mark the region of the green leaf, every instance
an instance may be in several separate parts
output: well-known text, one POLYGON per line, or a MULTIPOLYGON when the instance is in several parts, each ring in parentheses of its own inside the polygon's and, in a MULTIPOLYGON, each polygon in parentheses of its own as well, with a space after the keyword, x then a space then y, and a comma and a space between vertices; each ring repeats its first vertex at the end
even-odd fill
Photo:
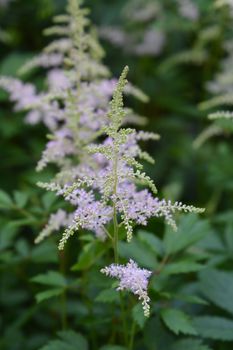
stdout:
POLYGON ((32 55, 28 53, 14 53, 16 52, 9 54, 2 62, 0 66, 0 74, 3 75, 16 76, 17 74, 18 69, 22 66, 25 61, 32 57, 32 55))
POLYGON ((31 281, 42 284, 65 288, 66 286, 66 281, 63 275, 56 271, 49 271, 45 274, 41 274, 36 276, 31 279, 31 281))
POLYGON ((122 346, 114 345, 106 345, 102 347, 101 346, 100 350, 126 350, 128 349, 122 346))
POLYGON ((204 265, 191 261, 185 260, 181 261, 172 263, 166 265, 161 272, 161 274, 170 275, 175 274, 186 273, 195 272, 200 270, 205 267, 204 266, 204 265))
POLYGON ((137 304, 133 307, 132 312, 133 319, 140 328, 143 329, 144 326, 147 319, 144 315, 143 310, 141 304, 137 304))
POLYGON ((233 314, 233 272, 228 272, 216 270, 211 270, 207 270, 200 273, 200 289, 207 299, 211 300, 216 305, 233 314))
POLYGON ((207 221, 199 219, 197 216, 198 215, 191 214, 183 216, 177 231, 174 232, 171 228, 167 226, 167 227, 164 239, 164 245, 166 254, 173 254, 183 250, 199 241, 203 238, 210 233, 210 227, 207 221))
POLYGON ((36 219, 32 218, 24 218, 22 219, 14 220, 10 222, 9 221, 9 226, 14 227, 12 228, 16 228, 18 227, 32 225, 34 222, 35 224, 36 219))
POLYGON ((233 248, 233 233, 232 235, 233 229, 233 223, 231 222, 229 222, 224 233, 225 243, 227 249, 232 256, 233 248))
POLYGON ((16 191, 14 193, 14 198, 16 203, 19 208, 21 208, 25 207, 26 204, 29 198, 27 193, 16 191))
POLYGON ((174 343, 174 344, 171 348, 171 350, 211 350, 209 346, 203 344, 201 340, 195 339, 183 339, 174 343))
POLYGON ((57 198, 54 193, 48 192, 44 194, 42 198, 42 203, 44 207, 46 210, 50 209, 55 202, 56 202, 57 198))
POLYGON ((9 224, 5 225, 2 223, 1 224, 0 244, 0 251, 5 249, 11 245, 13 244, 15 236, 16 236, 18 232, 15 227, 10 226, 9 224))
POLYGON ((95 301, 105 303, 111 303, 119 301, 119 292, 113 289, 107 289, 100 292, 95 299, 95 301))
POLYGON ((62 294, 64 290, 61 288, 52 288, 54 289, 45 290, 47 291, 40 292, 35 295, 37 303, 39 303, 43 301, 51 298, 54 297, 58 296, 62 294))
POLYGON ((205 300, 195 295, 190 295, 176 294, 172 294, 172 299, 175 299, 183 301, 187 303, 196 304, 204 305, 208 305, 209 303, 205 300))
POLYGON ((72 266, 72 270, 75 271, 88 269, 90 267, 101 257, 106 250, 107 248, 106 244, 103 244, 103 243, 96 240, 92 242, 89 242, 91 243, 85 245, 79 257, 78 262, 74 265, 72 266))
POLYGON ((157 261, 154 253, 148 249, 148 247, 143 243, 138 240, 135 236, 130 243, 120 241, 119 244, 119 254, 120 256, 128 259, 131 258, 138 262, 138 264, 147 268, 154 269, 157 265, 157 261))
POLYGON ((199 335, 205 338, 220 340, 227 341, 233 341, 233 321, 226 318, 221 317, 205 316, 201 316, 193 319, 193 324, 195 328, 198 331, 199 335))
POLYGON ((10 197, 5 191, 1 190, 0 191, 0 208, 7 208, 11 207, 13 203, 10 197))
POLYGON ((138 235, 139 240, 147 245, 148 248, 152 251, 158 256, 162 256, 163 254, 163 245, 161 240, 153 234, 144 230, 139 230, 138 235))
POLYGON ((28 241, 27 241, 24 239, 19 239, 15 244, 15 249, 20 256, 25 258, 26 256, 27 258, 30 252, 30 247, 28 241))
POLYGON ((161 311, 161 316, 165 324, 170 330, 176 334, 183 333, 181 334, 197 335, 197 333, 194 327, 193 326, 191 321, 188 315, 183 312, 179 310, 170 308, 171 309, 165 309, 161 311))
POLYGON ((42 350, 88 350, 88 345, 87 341, 81 334, 73 332, 74 331, 64 331, 58 333, 58 337, 61 339, 51 341, 46 345, 39 349, 42 350))
POLYGON ((57 245, 53 242, 47 240, 37 245, 36 244, 31 252, 31 259, 33 262, 40 263, 54 263, 58 262, 57 245))

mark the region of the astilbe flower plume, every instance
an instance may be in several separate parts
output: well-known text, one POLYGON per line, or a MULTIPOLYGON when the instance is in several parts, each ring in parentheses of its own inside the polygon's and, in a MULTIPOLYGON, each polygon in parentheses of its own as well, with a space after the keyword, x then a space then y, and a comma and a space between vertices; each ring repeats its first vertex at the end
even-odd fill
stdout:
MULTIPOLYGON (((138 120, 133 111, 124 107, 123 93, 130 93, 138 97, 145 97, 139 91, 130 85, 126 86, 128 67, 124 68, 118 82, 109 78, 109 72, 101 62, 102 50, 93 32, 87 30, 89 22, 86 16, 87 10, 80 7, 80 1, 69 0, 67 14, 55 18, 55 26, 47 30, 47 34, 58 34, 62 37, 48 45, 44 52, 49 58, 46 64, 44 53, 26 65, 23 70, 40 66, 52 67, 48 72, 48 90, 38 94, 33 86, 14 81, 16 89, 11 84, 11 79, 6 77, 0 80, 0 85, 9 91, 12 100, 16 102, 16 106, 31 109, 27 117, 36 122, 42 120, 50 130, 49 140, 36 169, 41 170, 51 162, 57 165, 57 173, 51 182, 38 185, 63 197, 73 209, 68 211, 60 210, 50 216, 48 223, 36 239, 37 244, 56 230, 65 229, 58 247, 62 250, 70 236, 80 229, 91 231, 101 240, 110 239, 113 243, 115 260, 117 264, 117 233, 120 225, 124 228, 127 241, 131 241, 135 225, 146 225, 150 217, 163 217, 167 223, 176 229, 174 214, 178 211, 202 213, 203 209, 172 202, 157 198, 157 190, 153 180, 144 172, 140 159, 153 163, 151 156, 140 148, 139 142, 149 140, 158 140, 159 136, 155 133, 139 131, 125 127, 127 121, 138 120), (22 100, 18 88, 24 92, 22 100), (114 227, 113 234, 108 229, 114 227)), ((149 298, 147 294, 147 285, 150 271, 139 269, 136 263, 131 260, 125 268, 117 265, 110 270, 120 279, 119 289, 129 289, 142 300, 145 316, 149 314, 149 298)))
POLYGON ((117 288, 118 291, 126 290, 130 290, 134 294, 138 296, 138 299, 142 301, 143 310, 146 317, 148 317, 150 313, 150 304, 149 306, 150 299, 147 293, 148 281, 149 277, 151 276, 152 272, 146 269, 142 269, 138 267, 137 263, 131 259, 126 265, 112 264, 109 266, 102 269, 101 268, 101 272, 110 277, 119 279, 119 284, 117 288))
MULTIPOLYGON (((163 199, 156 197, 157 190, 153 181, 143 172, 143 168, 138 159, 154 162, 149 154, 141 150, 138 142, 151 139, 158 140, 158 135, 153 133, 138 131, 124 127, 124 119, 127 113, 123 101, 123 93, 127 80, 128 67, 125 67, 115 88, 108 112, 106 116, 107 123, 103 125, 99 131, 101 135, 106 137, 102 143, 95 142, 85 146, 82 150, 86 152, 86 163, 84 160, 72 168, 68 167, 67 171, 70 175, 69 180, 63 184, 65 177, 62 181, 53 181, 49 183, 41 183, 40 186, 53 191, 62 196, 76 209, 70 214, 71 221, 65 230, 59 243, 59 249, 63 249, 68 239, 79 229, 85 229, 93 232, 102 240, 109 238, 114 242, 116 238, 108 230, 111 223, 113 223, 115 233, 120 224, 124 226, 128 243, 132 239, 133 229, 136 224, 146 225, 150 217, 164 217, 165 221, 176 230, 176 225, 173 214, 178 211, 191 212, 202 212, 202 209, 184 205, 179 202, 172 203, 163 199), (147 188, 139 189, 138 184, 147 188)), ((121 287, 128 288, 142 300, 145 314, 149 314, 148 298, 145 281, 143 278, 141 288, 133 287, 134 275, 140 271, 134 263, 130 262, 127 276, 129 283, 122 282, 121 287), (129 272, 133 272, 132 277, 129 272)), ((42 232, 37 239, 38 242, 47 235, 48 229, 45 234, 42 232)), ((115 259, 117 254, 114 247, 115 259)), ((59 180, 59 176, 54 179, 59 180)))
POLYGON ((138 140, 157 139, 158 135, 151 133, 141 132, 137 133, 135 130, 122 128, 122 124, 126 113, 123 104, 123 97, 122 93, 126 82, 126 76, 128 69, 127 66, 123 72, 113 96, 110 111, 108 115, 110 122, 101 129, 108 135, 103 144, 92 144, 87 147, 87 151, 93 155, 92 164, 82 164, 76 167, 79 169, 79 179, 72 184, 68 183, 64 186, 59 186, 55 184, 42 184, 42 186, 63 195, 65 199, 77 208, 74 212, 74 222, 66 229, 58 248, 62 249, 66 241, 74 232, 80 228, 88 229, 93 231, 99 236, 103 236, 104 232, 104 226, 112 221, 114 209, 119 214, 127 233, 127 240, 130 241, 132 237, 133 225, 138 224, 146 225, 149 218, 153 216, 159 217, 163 216, 169 224, 176 228, 175 222, 172 215, 176 211, 193 211, 200 212, 201 210, 196 208, 178 203, 173 204, 169 201, 161 200, 151 194, 157 191, 153 182, 142 170, 142 165, 134 158, 139 157, 147 160, 151 160, 150 156, 146 153, 142 151, 138 144, 138 140), (140 183, 147 186, 151 189, 152 193, 147 189, 138 190, 136 183, 140 183), (98 214, 94 213, 98 207, 98 214), (94 196, 98 193, 98 199, 94 196))
MULTIPOLYGON (((96 138, 96 134, 107 121, 105 117, 108 111, 110 101, 117 80, 110 78, 110 72, 102 63, 103 51, 92 28, 90 28, 87 16, 88 10, 81 7, 82 1, 78 0, 68 0, 67 14, 54 17, 54 26, 44 31, 48 35, 55 35, 59 38, 54 40, 41 53, 26 63, 20 70, 21 75, 42 68, 47 68, 47 74, 44 91, 38 92, 36 86, 11 77, 0 77, 0 86, 8 92, 11 100, 15 103, 16 111, 27 110, 26 121, 32 125, 42 121, 50 131, 49 140, 43 153, 42 158, 38 165, 38 170, 42 170, 48 163, 58 163, 59 167, 64 166, 64 158, 71 157, 80 158, 83 146, 96 138)), ((145 100, 147 97, 140 90, 130 86, 127 92, 145 100)), ((139 122, 140 118, 128 110, 128 117, 130 121, 139 122)))
MULTIPOLYGON (((122 19, 122 25, 105 25, 100 28, 100 35, 106 40, 115 46, 119 47, 126 52, 132 54, 139 56, 157 56, 161 55, 169 42, 168 38, 169 26, 167 19, 174 15, 174 11, 169 14, 169 1, 149 0, 129 0, 124 3, 121 13, 122 19), (125 27, 124 23, 128 24, 125 27)), ((176 13, 176 20, 188 22, 190 26, 198 21, 200 15, 198 5, 195 0, 175 0, 171 3, 175 5, 176 13)))
MULTIPOLYGON (((224 48, 226 52, 226 56, 223 60, 221 64, 221 70, 217 73, 212 81, 207 82, 207 90, 214 96, 206 101, 204 101, 199 104, 199 108, 202 110, 207 111, 208 119, 213 122, 205 128, 198 136, 195 140, 193 144, 195 148, 199 148, 207 141, 213 137, 223 135, 228 135, 228 133, 232 131, 233 111, 232 109, 233 93, 233 81, 232 77, 233 65, 233 39, 228 39, 224 44, 224 48)), ((233 10, 233 2, 231 2, 225 1, 221 2, 217 1, 218 6, 231 7, 231 10, 233 10)), ((229 11, 229 18, 231 22, 233 18, 233 11, 229 11)))

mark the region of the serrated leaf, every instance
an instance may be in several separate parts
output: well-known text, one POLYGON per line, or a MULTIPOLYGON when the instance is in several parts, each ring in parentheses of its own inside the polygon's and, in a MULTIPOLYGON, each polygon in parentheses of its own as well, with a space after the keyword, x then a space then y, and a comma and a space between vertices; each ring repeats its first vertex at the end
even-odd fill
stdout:
POLYGON ((91 243, 85 245, 83 250, 80 255, 78 261, 75 265, 72 266, 72 270, 75 271, 88 269, 91 266, 101 257, 107 248, 107 246, 103 244, 103 243, 96 240, 92 242, 89 242, 91 243))
POLYGON ((30 225, 34 223, 35 223, 36 220, 33 218, 24 218, 26 219, 22 219, 14 220, 10 222, 9 221, 9 226, 17 228, 18 227, 30 225))
POLYGON ((61 339, 51 341, 46 345, 39 349, 42 350, 88 350, 88 345, 87 341, 81 334, 73 332, 74 331, 64 331, 58 333, 58 337, 61 339))
POLYGON ((163 255, 163 248, 162 241, 157 237, 153 234, 144 230, 139 230, 138 235, 139 240, 145 243, 149 248, 149 249, 153 251, 156 255, 161 256, 163 255))
POLYGON ((1 190, 0 191, 0 208, 7 208, 11 207, 13 203, 10 197, 5 191, 1 190))
POLYGON ((126 350, 128 349, 122 346, 114 345, 106 345, 102 347, 101 346, 100 350, 126 350))
POLYGON ((193 319, 193 324, 195 328, 198 332, 201 337, 205 338, 218 340, 229 341, 233 341, 233 321, 226 318, 221 317, 205 316, 201 316, 193 319))
POLYGON ((32 57, 32 55, 28 53, 22 53, 12 52, 14 53, 10 53, 2 62, 0 66, 0 74, 3 75, 16 76, 17 74, 18 69, 20 68, 25 61, 32 57))
POLYGON ((174 344, 171 348, 171 350, 210 350, 212 349, 208 346, 203 344, 201 340, 195 339, 183 339, 174 343, 174 344))
POLYGON ((216 270, 211 270, 207 270, 200 273, 200 288, 205 297, 216 305, 233 314, 233 272, 228 272, 216 270))
POLYGON ((105 303, 112 303, 118 301, 119 301, 119 292, 113 289, 108 289, 101 291, 95 299, 95 301, 105 303))
POLYGON ((19 239, 15 244, 15 249, 20 256, 25 258, 26 256, 27 258, 30 252, 30 247, 28 242, 24 239, 19 239))
POLYGON ((66 281, 63 275, 56 271, 49 271, 45 274, 41 274, 36 276, 31 279, 31 281, 42 284, 54 286, 59 287, 66 287, 66 281))
POLYGON ((16 203, 18 207, 23 208, 26 204, 29 198, 27 193, 16 191, 14 193, 14 198, 16 203))
POLYGON ((56 244, 47 240, 37 245, 36 244, 31 252, 31 256, 30 257, 33 262, 40 263, 54 263, 58 262, 58 259, 57 248, 56 244))
POLYGON ((164 239, 164 245, 166 254, 173 254, 178 252, 194 244, 199 241, 211 232, 210 227, 207 221, 199 219, 197 216, 198 215, 190 214, 182 217, 177 231, 174 232, 170 227, 167 227, 164 239))
POLYGON ((193 304, 208 305, 208 302, 205 300, 195 295, 185 295, 179 294, 176 294, 172 295, 173 300, 174 298, 185 302, 193 304))
POLYGON ((45 290, 47 291, 40 292, 35 295, 37 303, 39 303, 45 300, 49 299, 53 297, 56 297, 62 294, 64 290, 61 288, 52 288, 54 289, 45 290))
POLYGON ((5 249, 12 244, 13 244, 15 236, 16 236, 18 232, 15 228, 10 226, 9 224, 5 225, 4 226, 1 222, 1 226, 0 243, 0 251, 4 250, 5 249))
POLYGON ((230 254, 232 254, 233 250, 233 223, 231 222, 229 222, 224 233, 225 243, 226 247, 230 254))
POLYGON ((46 210, 50 209, 57 199, 57 197, 53 194, 55 193, 48 192, 44 194, 42 198, 42 203, 44 207, 46 210))
POLYGON ((170 308, 171 309, 165 309, 161 311, 161 316, 165 324, 170 330, 176 334, 183 333, 181 334, 197 335, 197 332, 193 326, 189 316, 183 312, 179 310, 170 308))
POLYGON ((140 328, 143 329, 144 326, 147 319, 144 314, 143 311, 141 304, 137 304, 133 307, 132 312, 133 319, 140 328))
POLYGON ((152 251, 148 250, 148 247, 143 243, 138 240, 135 236, 130 243, 119 241, 119 254, 120 256, 128 259, 131 258, 138 262, 141 266, 148 268, 153 269, 157 266, 157 261, 155 255, 152 251))
POLYGON ((195 272, 200 270, 205 267, 204 266, 204 265, 191 261, 185 260, 183 261, 182 261, 171 263, 166 265, 161 272, 161 274, 170 275, 175 274, 186 273, 195 272))

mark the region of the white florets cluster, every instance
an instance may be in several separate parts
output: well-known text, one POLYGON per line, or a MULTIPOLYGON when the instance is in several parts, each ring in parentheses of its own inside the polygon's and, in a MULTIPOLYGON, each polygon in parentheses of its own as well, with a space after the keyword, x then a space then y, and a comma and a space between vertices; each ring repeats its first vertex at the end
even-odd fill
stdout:
POLYGON ((150 304, 149 306, 150 299, 147 293, 148 282, 149 276, 150 278, 152 272, 146 269, 142 269, 138 267, 137 263, 131 259, 126 265, 113 264, 100 270, 107 276, 119 279, 119 285, 117 288, 118 291, 126 290, 130 290, 133 294, 137 295, 142 302, 143 309, 145 317, 148 317, 150 313, 150 304))

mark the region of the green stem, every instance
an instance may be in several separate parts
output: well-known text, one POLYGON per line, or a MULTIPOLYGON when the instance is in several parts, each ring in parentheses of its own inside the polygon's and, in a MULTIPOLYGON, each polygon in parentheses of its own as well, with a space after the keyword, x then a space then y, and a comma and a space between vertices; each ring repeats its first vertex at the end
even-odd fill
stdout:
POLYGON ((62 330, 66 330, 67 328, 67 305, 66 290, 64 289, 63 293, 62 291, 61 300, 62 307, 61 314, 62 330))
MULTIPOLYGON (((118 233, 119 227, 118 229, 117 213, 116 204, 114 198, 113 207, 113 217, 114 233, 113 242, 114 256, 115 262, 117 265, 119 260, 118 255, 118 233)), ((118 155, 116 151, 114 153, 114 167, 113 171, 114 179, 113 190, 113 194, 115 197, 117 193, 118 177, 118 172, 117 174, 118 166, 118 155)))
POLYGON ((155 275, 159 275, 167 263, 170 257, 169 255, 165 255, 159 265, 159 266, 154 272, 155 275))
MULTIPOLYGON (((119 261, 118 250, 119 229, 119 227, 117 217, 117 210, 115 201, 114 199, 113 206, 113 227, 114 229, 113 240, 114 260, 117 265, 119 261)), ((125 344, 127 344, 128 340, 127 334, 127 330, 126 317, 122 294, 120 291, 120 302, 121 312, 123 324, 124 336, 125 344)), ((114 153, 114 167, 113 172, 114 176, 113 195, 117 196, 116 195, 117 193, 118 177, 118 172, 117 174, 118 166, 118 155, 116 151, 114 153)))
MULTIPOLYGON (((66 289, 64 288, 62 293, 61 296, 61 320, 62 328, 64 331, 67 327, 67 302, 66 289)), ((60 272, 65 278, 65 252, 63 249, 60 254, 60 272)))
POLYGON ((114 203, 113 210, 113 216, 114 232, 113 243, 114 255, 114 259, 116 264, 118 264, 119 260, 118 253, 118 225, 117 216, 117 212, 115 204, 114 203))
POLYGON ((136 328, 136 324, 135 321, 133 321, 131 330, 130 335, 129 345, 128 348, 129 350, 133 350, 134 340, 135 332, 136 328))
POLYGON ((124 339, 126 345, 128 342, 128 334, 127 329, 126 314, 125 310, 123 297, 121 291, 120 294, 120 302, 121 312, 123 324, 123 327, 124 339))

